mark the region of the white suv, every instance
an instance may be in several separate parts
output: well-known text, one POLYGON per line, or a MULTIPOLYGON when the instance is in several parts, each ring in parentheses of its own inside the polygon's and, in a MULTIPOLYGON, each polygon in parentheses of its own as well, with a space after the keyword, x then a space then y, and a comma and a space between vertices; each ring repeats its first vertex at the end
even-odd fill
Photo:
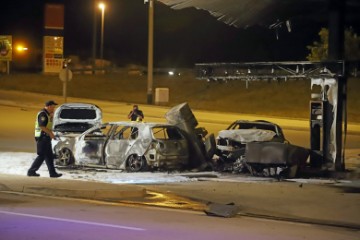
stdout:
POLYGON ((102 124, 102 113, 101 109, 97 106, 93 104, 85 103, 66 103, 61 105, 55 110, 53 120, 53 125, 52 127, 53 131, 57 137, 52 142, 53 151, 57 160, 58 158, 57 164, 63 165, 66 164, 60 161, 66 161, 63 155, 66 155, 67 153, 58 152, 56 149, 58 149, 58 145, 61 145, 65 143, 69 146, 74 146, 75 138, 87 130, 97 125, 102 124))

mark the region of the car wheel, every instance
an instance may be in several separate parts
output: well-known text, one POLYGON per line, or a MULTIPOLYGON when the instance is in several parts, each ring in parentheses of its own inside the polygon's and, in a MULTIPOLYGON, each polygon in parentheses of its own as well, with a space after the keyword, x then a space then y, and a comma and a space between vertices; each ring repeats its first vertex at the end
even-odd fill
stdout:
POLYGON ((74 159, 71 150, 67 148, 63 148, 59 151, 58 164, 62 166, 67 166, 74 163, 74 159))
POLYGON ((128 157, 127 164, 127 171, 132 172, 136 172, 145 171, 147 167, 146 161, 145 157, 143 157, 135 155, 131 155, 128 157))

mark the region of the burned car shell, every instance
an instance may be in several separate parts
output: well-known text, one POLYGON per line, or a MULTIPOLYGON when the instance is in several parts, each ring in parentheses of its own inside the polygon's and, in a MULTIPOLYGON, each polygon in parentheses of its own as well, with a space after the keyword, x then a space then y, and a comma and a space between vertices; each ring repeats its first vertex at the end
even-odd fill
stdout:
POLYGON ((226 162, 231 162, 231 170, 240 172, 244 170, 248 170, 253 175, 284 177, 290 178, 294 177, 306 166, 306 162, 309 155, 308 149, 290 144, 285 138, 282 129, 276 124, 262 120, 254 121, 244 121, 238 120, 229 126, 228 129, 220 132, 217 141, 217 149, 220 158, 226 162))
POLYGON ((58 159, 68 159, 59 162, 70 164, 121 169, 125 169, 133 172, 146 170, 150 168, 179 169, 187 166, 189 157, 187 141, 179 128, 173 125, 156 123, 132 122, 112 122, 96 126, 88 130, 76 138, 73 142, 68 139, 61 141, 54 147, 56 155, 58 159))
POLYGON ((285 138, 282 129, 276 124, 266 121, 261 120, 251 121, 242 120, 238 120, 234 122, 225 130, 220 131, 216 139, 216 151, 218 156, 224 160, 228 160, 232 161, 244 157, 246 144, 250 142, 278 142, 285 143, 289 142, 285 138))
MULTIPOLYGON (((66 141, 68 146, 74 146, 75 138, 90 128, 98 124, 102 124, 102 112, 100 108, 96 105, 88 103, 65 103, 56 108, 54 113, 53 120, 52 129, 55 134, 56 138, 52 140, 53 152, 56 154, 54 146, 58 145, 60 137, 64 143, 66 141)), ((62 158, 58 160, 60 165, 67 165, 71 159, 68 152, 64 152, 61 154, 62 158)))

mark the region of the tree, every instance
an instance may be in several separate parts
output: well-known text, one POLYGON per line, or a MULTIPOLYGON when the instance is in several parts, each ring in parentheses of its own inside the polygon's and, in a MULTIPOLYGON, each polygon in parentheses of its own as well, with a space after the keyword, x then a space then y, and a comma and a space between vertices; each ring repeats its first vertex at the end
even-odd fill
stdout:
MULTIPOLYGON (((320 61, 328 59, 329 33, 328 29, 322 28, 319 33, 320 41, 316 41, 311 45, 306 47, 311 51, 307 57, 308 61, 320 61)), ((354 31, 350 28, 345 30, 345 40, 344 45, 345 53, 345 60, 355 61, 356 60, 360 60, 360 39, 354 31)))

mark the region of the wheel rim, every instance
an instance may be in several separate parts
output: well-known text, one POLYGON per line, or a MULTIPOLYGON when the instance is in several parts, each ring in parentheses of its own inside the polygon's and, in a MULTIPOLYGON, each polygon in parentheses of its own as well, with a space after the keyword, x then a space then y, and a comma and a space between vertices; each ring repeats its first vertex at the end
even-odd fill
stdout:
POLYGON ((134 155, 131 155, 129 158, 128 162, 128 166, 130 171, 135 172, 139 171, 143 168, 144 162, 142 158, 134 155))
POLYGON ((65 148, 63 148, 59 153, 59 165, 65 166, 70 164, 72 159, 71 151, 69 149, 65 148))

